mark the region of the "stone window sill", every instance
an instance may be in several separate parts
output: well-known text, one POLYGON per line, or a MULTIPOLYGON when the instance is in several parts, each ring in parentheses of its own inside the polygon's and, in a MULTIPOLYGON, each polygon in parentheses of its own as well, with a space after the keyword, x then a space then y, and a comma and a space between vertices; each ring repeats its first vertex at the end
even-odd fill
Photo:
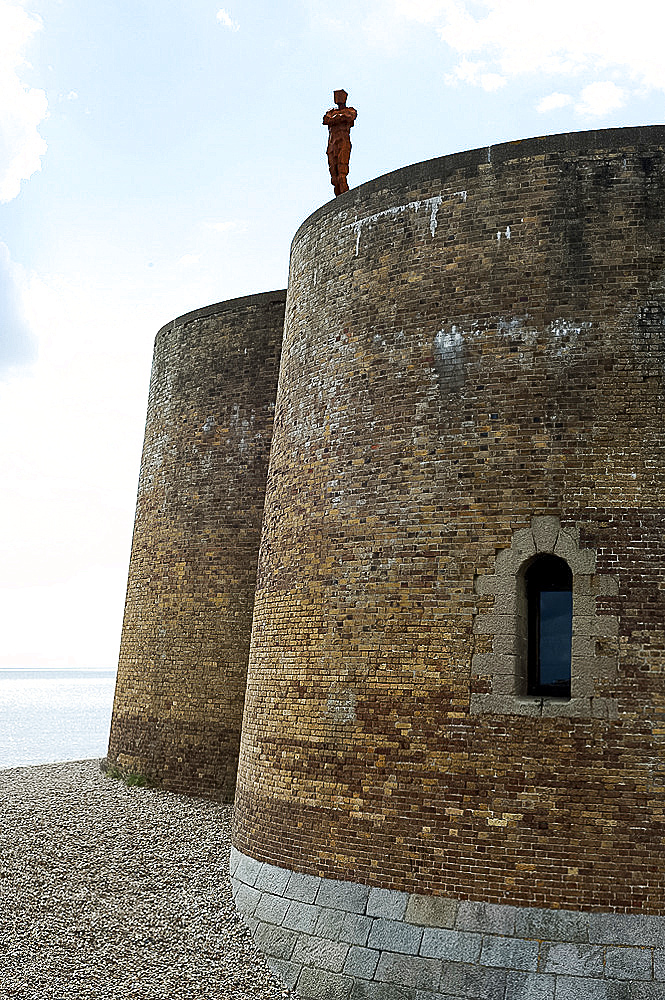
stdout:
POLYGON ((471 700, 471 714, 493 714, 516 715, 535 717, 576 717, 616 719, 618 715, 616 700, 598 697, 572 697, 568 699, 548 696, 502 695, 491 694, 473 694, 471 700))

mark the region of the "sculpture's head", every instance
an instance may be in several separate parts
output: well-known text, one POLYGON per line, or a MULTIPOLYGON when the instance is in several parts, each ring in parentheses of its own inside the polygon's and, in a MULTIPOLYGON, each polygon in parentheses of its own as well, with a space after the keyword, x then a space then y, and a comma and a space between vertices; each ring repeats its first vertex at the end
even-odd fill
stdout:
POLYGON ((347 92, 342 89, 334 91, 334 100, 338 107, 342 108, 346 106, 346 101, 348 96, 347 92))

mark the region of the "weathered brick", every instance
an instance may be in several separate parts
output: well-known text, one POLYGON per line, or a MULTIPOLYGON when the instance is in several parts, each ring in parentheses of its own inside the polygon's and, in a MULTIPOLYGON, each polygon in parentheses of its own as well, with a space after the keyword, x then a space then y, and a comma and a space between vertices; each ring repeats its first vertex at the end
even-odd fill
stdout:
POLYGON ((646 948, 622 947, 608 947, 605 951, 605 966, 604 973, 607 978, 612 979, 628 980, 633 982, 653 979, 653 950, 646 948))
POLYGON ((303 968, 296 989, 296 995, 317 1000, 349 1000, 354 980, 350 977, 339 975, 319 969, 303 968))
MULTIPOLYGON (((477 904, 621 915, 665 912, 665 868, 658 840, 646 835, 662 803, 665 774, 643 764, 663 757, 655 686, 665 663, 662 640, 665 546, 662 530, 663 374, 665 295, 657 277, 665 271, 665 142, 661 126, 536 139, 415 165, 349 192, 306 219, 293 240, 279 397, 271 451, 248 683, 244 763, 236 803, 236 845, 267 859, 338 880, 409 893, 407 920, 416 924, 414 896, 477 904), (525 691, 518 577, 536 552, 557 553, 573 568, 574 661, 573 698, 534 698, 525 691)), ((589 939, 589 944, 642 944, 638 941, 589 939)), ((585 943, 581 926, 570 926, 574 943, 585 943)), ((537 940, 567 941, 562 930, 537 940)))
POLYGON ((440 985, 441 994, 458 996, 475 1000, 504 1000, 508 972, 499 968, 491 968, 458 962, 443 961, 440 985))
POLYGON ((387 982, 406 987, 410 987, 432 991, 437 989, 441 973, 441 962, 434 960, 408 955, 383 952, 380 957, 374 978, 379 982, 387 982))
POLYGON ((341 972, 349 951, 349 945, 324 938, 300 934, 293 953, 293 960, 307 966, 312 966, 318 969, 324 969, 334 972, 341 972))
POLYGON ((316 904, 323 907, 330 907, 340 910, 364 914, 369 894, 369 888, 363 885, 327 879, 322 879, 315 900, 316 904))
POLYGON ((479 962, 484 965, 516 970, 537 971, 539 949, 538 942, 532 941, 524 941, 516 938, 485 935, 482 940, 482 948, 479 962))
POLYGON ((518 909, 516 916, 515 932, 517 936, 525 938, 532 938, 548 941, 563 941, 583 943, 588 942, 588 913, 560 910, 548 910, 540 908, 518 909))
POLYGON ((310 904, 286 900, 288 906, 282 922, 284 927, 309 934, 313 933, 316 927, 320 912, 319 908, 310 904))
POLYGON ((602 976, 604 969, 604 952, 601 947, 584 944, 563 943, 543 943, 541 951, 541 967, 543 972, 575 976, 602 976))
POLYGON ((356 946, 352 946, 349 950, 344 966, 343 970, 345 974, 359 977, 363 979, 371 980, 374 976, 379 958, 380 952, 375 950, 356 946))
POLYGON ((371 888, 367 902, 366 911, 368 916, 380 917, 399 920, 404 918, 409 898, 408 894, 387 889, 371 888))
POLYGON ((373 922, 368 941, 368 946, 377 949, 414 955, 418 954, 423 934, 423 930, 400 921, 392 921, 379 918, 373 922))
POLYGON ((507 973, 505 1000, 555 1000, 555 976, 522 972, 511 972, 507 973))
POLYGON ((289 906, 289 901, 277 896, 264 892, 256 906, 253 913, 254 918, 258 920, 278 925, 284 924, 284 920, 289 906))
POLYGON ((515 933, 516 908, 472 901, 462 901, 459 906, 455 924, 456 928, 461 930, 511 935, 515 933))
POLYGON ((473 963, 477 961, 481 953, 482 936, 477 933, 453 930, 428 928, 424 930, 420 950, 420 954, 427 957, 433 957, 452 961, 473 963))
POLYGON ((458 901, 447 897, 414 894, 409 897, 406 912, 406 920, 415 925, 430 927, 453 928, 458 908, 458 901))

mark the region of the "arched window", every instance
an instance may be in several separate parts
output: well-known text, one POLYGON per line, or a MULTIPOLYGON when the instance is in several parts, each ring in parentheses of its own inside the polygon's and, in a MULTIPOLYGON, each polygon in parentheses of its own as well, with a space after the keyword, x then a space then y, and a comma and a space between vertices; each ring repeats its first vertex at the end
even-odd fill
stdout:
POLYGON ((572 635, 572 573, 566 562, 562 559, 550 554, 539 555, 529 566, 524 577, 527 601, 528 647, 527 694, 552 696, 570 698, 571 690, 571 657, 572 635))
POLYGON ((581 526, 569 522, 565 525, 554 515, 532 516, 530 525, 514 530, 510 546, 495 550, 493 572, 479 573, 473 584, 480 603, 473 624, 474 635, 479 637, 478 648, 472 656, 472 676, 483 679, 483 689, 471 692, 471 713, 480 714, 617 719, 618 712, 617 698, 607 693, 608 681, 617 678, 618 657, 616 650, 609 652, 609 643, 600 640, 619 637, 619 615, 607 613, 606 596, 619 597, 619 578, 596 569, 597 553, 592 547, 580 547, 581 526), (577 594, 585 595, 572 601, 572 580, 577 594), (572 658, 573 631, 576 649, 572 658))

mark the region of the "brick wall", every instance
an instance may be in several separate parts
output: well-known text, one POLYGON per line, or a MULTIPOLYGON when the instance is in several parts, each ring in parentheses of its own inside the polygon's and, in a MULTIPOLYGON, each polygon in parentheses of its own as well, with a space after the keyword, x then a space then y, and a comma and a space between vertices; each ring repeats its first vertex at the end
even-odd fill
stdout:
POLYGON ((266 502, 236 806, 235 846, 252 859, 308 874, 406 892, 506 905, 659 914, 665 906, 663 841, 665 696, 663 492, 665 285, 665 128, 657 127, 573 134, 508 144, 435 160, 387 175, 337 198, 304 222, 293 242, 282 364, 266 502), (593 598, 581 654, 614 667, 589 673, 586 708, 535 714, 491 697, 498 683, 491 657, 513 655, 508 634, 477 625, 508 612, 482 580, 502 573, 500 556, 545 517, 582 551, 585 571, 574 576, 574 608, 593 598))
POLYGON ((231 800, 234 792, 252 614, 257 558, 283 326, 285 292, 279 291, 225 302, 179 317, 160 330, 156 338, 123 630, 107 763, 148 776, 168 789, 231 800))

